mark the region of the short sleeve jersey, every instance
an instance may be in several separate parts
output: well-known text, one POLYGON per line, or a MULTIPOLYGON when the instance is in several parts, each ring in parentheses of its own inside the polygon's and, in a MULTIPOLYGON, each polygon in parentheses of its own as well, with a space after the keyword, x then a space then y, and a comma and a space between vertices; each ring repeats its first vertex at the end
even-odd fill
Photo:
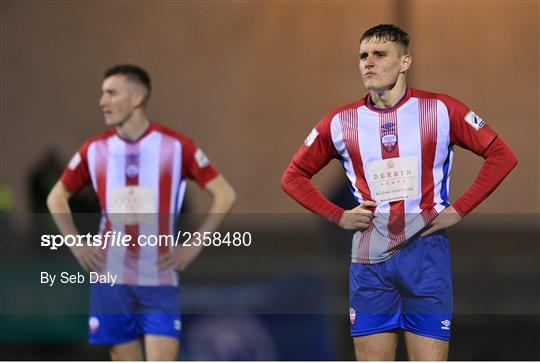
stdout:
POLYGON ((180 211, 186 187, 185 179, 192 179, 202 188, 219 174, 203 152, 192 140, 159 124, 152 123, 139 139, 133 142, 123 139, 114 128, 87 140, 73 157, 61 176, 61 181, 69 191, 75 192, 90 183, 97 195, 102 212, 101 234, 116 232, 125 235, 131 235, 133 241, 129 247, 109 246, 104 250, 105 264, 105 272, 117 274, 117 283, 137 285, 177 285, 176 275, 172 269, 158 270, 157 259, 173 247, 171 242, 155 246, 151 236, 168 235, 173 236, 176 219, 180 211))

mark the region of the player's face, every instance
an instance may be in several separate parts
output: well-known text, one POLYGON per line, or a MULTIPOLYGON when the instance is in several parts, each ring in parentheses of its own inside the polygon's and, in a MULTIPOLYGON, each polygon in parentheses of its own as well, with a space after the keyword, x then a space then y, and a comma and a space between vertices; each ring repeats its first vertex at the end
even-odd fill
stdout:
POLYGON ((359 67, 364 86, 369 90, 382 92, 393 88, 397 81, 400 74, 404 73, 409 68, 410 62, 410 56, 404 53, 403 49, 398 43, 389 41, 379 40, 375 38, 364 40, 360 45, 359 54, 359 67))
POLYGON ((110 126, 117 126, 129 119, 137 105, 134 100, 135 96, 132 83, 125 75, 119 74, 108 77, 104 80, 102 86, 102 95, 100 99, 99 104, 103 112, 106 124, 110 126))

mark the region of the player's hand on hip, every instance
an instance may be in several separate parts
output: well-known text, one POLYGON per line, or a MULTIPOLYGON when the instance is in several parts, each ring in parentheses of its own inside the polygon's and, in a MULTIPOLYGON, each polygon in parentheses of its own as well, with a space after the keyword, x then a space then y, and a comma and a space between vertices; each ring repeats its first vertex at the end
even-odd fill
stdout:
POLYGON ((427 236, 435 232, 452 226, 460 222, 462 218, 456 210, 451 206, 449 206, 442 211, 428 226, 428 228, 420 235, 423 237, 427 236))
POLYGON ((201 252, 203 247, 201 246, 192 246, 185 246, 177 248, 175 250, 168 253, 159 258, 158 259, 158 265, 160 270, 172 268, 178 271, 184 271, 196 258, 201 252))
POLYGON ((101 272, 103 268, 103 264, 104 260, 101 251, 97 248, 86 245, 80 246, 74 246, 70 247, 71 251, 81 266, 87 271, 101 272))
POLYGON ((376 202, 372 201, 363 201, 360 205, 352 209, 345 211, 340 221, 340 226, 347 230, 364 230, 369 227, 369 225, 374 217, 373 210, 377 206, 376 202))

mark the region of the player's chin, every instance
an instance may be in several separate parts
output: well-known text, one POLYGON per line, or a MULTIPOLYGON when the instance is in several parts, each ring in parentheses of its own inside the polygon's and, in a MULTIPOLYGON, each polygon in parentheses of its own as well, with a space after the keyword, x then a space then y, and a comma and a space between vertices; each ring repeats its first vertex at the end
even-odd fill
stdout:
POLYGON ((368 84, 365 84, 365 88, 369 91, 372 91, 377 93, 381 93, 389 90, 392 87, 378 83, 372 82, 368 84))
POLYGON ((108 126, 116 126, 120 124, 121 122, 121 120, 116 119, 108 117, 105 117, 105 124, 108 126))
POLYGON ((379 88, 377 83, 370 79, 366 79, 368 80, 364 80, 364 87, 368 90, 373 91, 377 91, 379 88))

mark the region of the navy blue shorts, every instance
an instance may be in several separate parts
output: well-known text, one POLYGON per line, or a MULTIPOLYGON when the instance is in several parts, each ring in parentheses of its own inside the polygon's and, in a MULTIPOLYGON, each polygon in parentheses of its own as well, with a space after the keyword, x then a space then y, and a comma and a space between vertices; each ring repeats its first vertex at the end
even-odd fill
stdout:
POLYGON ((351 336, 359 336, 374 334, 399 328, 423 336, 449 341, 453 306, 450 254, 449 243, 445 234, 440 233, 431 236, 415 238, 388 260, 375 264, 351 264, 350 273, 350 304, 351 336))
POLYGON ((178 287, 172 286, 141 286, 125 285, 91 284, 90 312, 89 325, 89 343, 94 344, 101 344, 114 345, 128 342, 149 334, 167 336, 180 339, 181 333, 180 306, 180 296, 178 287))

